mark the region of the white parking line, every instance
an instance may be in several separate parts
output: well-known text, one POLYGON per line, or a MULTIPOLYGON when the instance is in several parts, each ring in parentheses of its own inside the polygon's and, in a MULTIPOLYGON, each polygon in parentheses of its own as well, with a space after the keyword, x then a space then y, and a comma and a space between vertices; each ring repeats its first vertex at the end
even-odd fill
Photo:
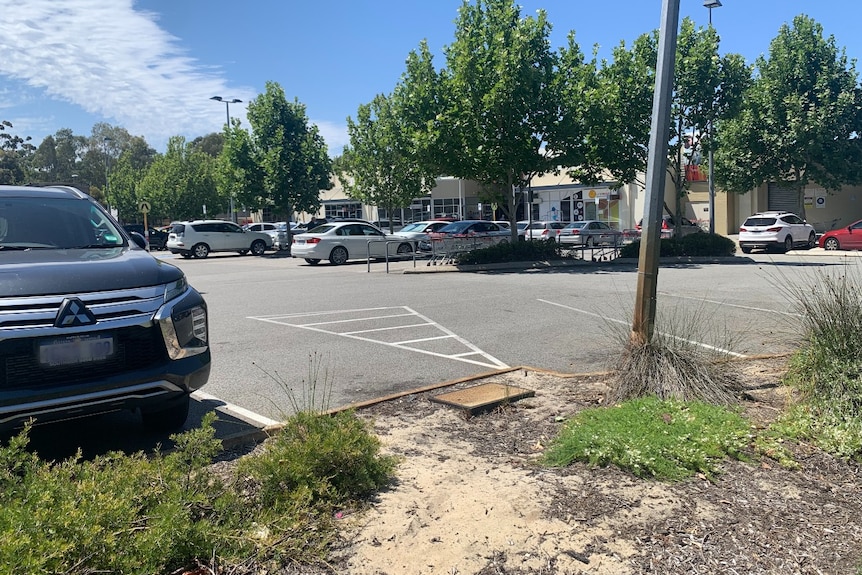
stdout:
MULTIPOLYGON (((746 358, 746 355, 703 343, 687 339, 662 332, 655 332, 667 337, 676 340, 692 344, 697 346, 724 354, 739 358, 746 358)), ((610 322, 626 325, 630 325, 632 323, 612 318, 558 303, 542 299, 538 299, 540 302, 559 307, 583 314, 591 316, 610 322)))
POLYGON ((224 404, 216 409, 222 411, 232 416, 236 417, 249 423, 256 427, 264 428, 280 424, 281 422, 271 419, 236 405, 227 403, 219 398, 202 391, 198 390, 191 394, 191 397, 201 402, 208 401, 224 404))
POLYGON ((686 299, 715 304, 725 307, 732 307, 746 310, 762 312, 774 314, 787 315, 785 316, 800 318, 804 317, 802 314, 764 308, 729 303, 725 301, 711 300, 698 297, 686 296, 665 292, 660 292, 657 294, 680 299, 686 299))
POLYGON ((504 369, 510 366, 486 353, 465 339, 427 317, 406 306, 368 308, 249 317, 250 319, 334 335, 438 357, 494 369, 504 369), (444 334, 392 342, 361 335, 401 330, 428 328, 444 334), (418 318, 420 322, 411 322, 394 326, 372 327, 368 329, 345 332, 336 331, 327 328, 354 322, 391 320, 395 318, 418 318), (412 345, 444 340, 450 340, 468 349, 470 351, 454 353, 444 353, 428 349, 424 349, 412 345), (317 321, 306 324, 303 320, 311 318, 322 318, 327 316, 335 317, 329 321, 317 321), (339 315, 366 314, 359 317, 339 318, 339 315), (405 313, 379 313, 388 311, 405 313), (477 356, 481 359, 469 359, 477 356))

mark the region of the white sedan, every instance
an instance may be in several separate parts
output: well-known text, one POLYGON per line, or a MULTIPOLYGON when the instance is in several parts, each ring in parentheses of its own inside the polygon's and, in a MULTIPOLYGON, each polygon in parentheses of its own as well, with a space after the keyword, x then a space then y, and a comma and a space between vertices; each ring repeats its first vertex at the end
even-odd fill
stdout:
POLYGON ((295 258, 302 258, 311 265, 316 265, 322 260, 329 260, 332 265, 341 265, 349 260, 366 259, 370 256, 373 259, 385 258, 388 250, 389 258, 413 255, 414 247, 414 239, 396 234, 387 234, 370 224, 358 222, 332 222, 318 226, 312 230, 294 236, 290 255, 295 258))

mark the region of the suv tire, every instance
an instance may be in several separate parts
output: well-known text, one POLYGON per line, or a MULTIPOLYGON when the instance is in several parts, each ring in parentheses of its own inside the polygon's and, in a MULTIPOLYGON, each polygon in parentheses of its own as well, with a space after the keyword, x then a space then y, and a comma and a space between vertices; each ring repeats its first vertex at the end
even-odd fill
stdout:
POLYGON ((162 432, 175 431, 181 428, 185 423, 188 417, 190 404, 190 399, 189 395, 185 395, 170 407, 156 411, 142 411, 142 418, 144 427, 151 431, 162 432))
POLYGON ((252 255, 257 256, 263 256, 266 250, 266 245, 264 241, 260 240, 255 240, 251 246, 251 251, 252 255))
POLYGON ((203 259, 207 257, 210 251, 209 246, 203 243, 199 243, 192 247, 192 252, 195 258, 203 259))

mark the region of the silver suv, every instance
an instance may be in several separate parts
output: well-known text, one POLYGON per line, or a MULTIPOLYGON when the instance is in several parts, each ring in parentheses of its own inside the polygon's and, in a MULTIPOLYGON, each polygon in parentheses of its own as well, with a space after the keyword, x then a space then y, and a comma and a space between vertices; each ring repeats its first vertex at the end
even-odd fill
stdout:
POLYGON ((272 249, 274 239, 268 233, 245 230, 235 223, 221 220, 198 220, 194 221, 174 223, 170 231, 166 245, 167 249, 186 258, 206 258, 210 252, 236 252, 243 255, 250 252, 257 256, 262 256, 267 249, 272 249))
POLYGON ((747 218, 739 230, 738 242, 743 253, 747 254, 756 248, 767 250, 774 249, 786 252, 798 247, 812 248, 816 246, 816 234, 813 226, 792 212, 769 211, 757 213, 747 218))
POLYGON ((96 201, 76 188, 0 186, 0 429, 12 429, 31 419, 38 423, 127 409, 140 412, 147 427, 167 431, 181 427, 187 418, 191 393, 207 383, 210 371, 207 306, 201 295, 188 284, 182 270, 155 258, 145 250, 146 240, 137 233, 127 233, 96 201))

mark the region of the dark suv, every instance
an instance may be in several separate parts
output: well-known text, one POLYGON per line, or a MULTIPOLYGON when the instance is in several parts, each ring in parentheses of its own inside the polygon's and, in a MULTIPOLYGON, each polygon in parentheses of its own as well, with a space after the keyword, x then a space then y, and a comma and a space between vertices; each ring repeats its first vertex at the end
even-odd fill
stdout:
POLYGON ((125 232, 96 201, 73 187, 0 187, 0 429, 15 428, 32 418, 38 423, 126 409, 139 411, 146 426, 160 431, 180 428, 187 418, 191 393, 206 383, 210 372, 207 305, 199 293, 190 286, 181 270, 148 254, 143 237, 125 232))

